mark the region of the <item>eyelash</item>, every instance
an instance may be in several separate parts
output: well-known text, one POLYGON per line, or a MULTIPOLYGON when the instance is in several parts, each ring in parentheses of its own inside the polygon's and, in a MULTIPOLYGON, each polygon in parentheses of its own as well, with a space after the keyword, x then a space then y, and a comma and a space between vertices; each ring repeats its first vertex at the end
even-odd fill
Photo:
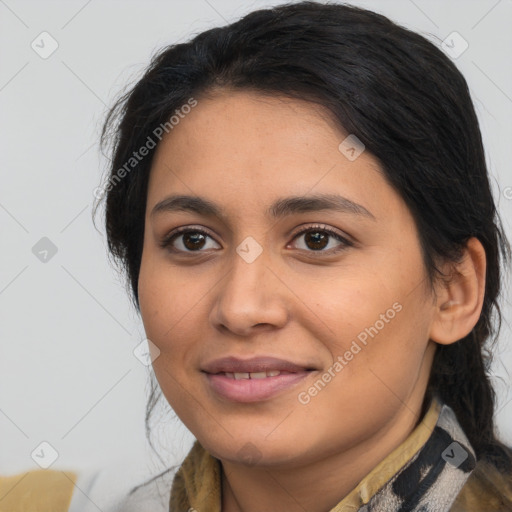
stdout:
MULTIPOLYGON (((321 249, 316 251, 312 250, 303 250, 315 256, 328 254, 329 255, 336 254, 347 249, 348 248, 354 246, 354 244, 334 230, 327 226, 317 224, 301 230, 293 234, 293 241, 299 237, 310 232, 319 232, 326 233, 330 236, 338 240, 342 245, 333 249, 332 248, 326 251, 321 249)), ((164 237, 160 244, 162 248, 168 248, 171 252, 185 254, 191 254, 205 252, 200 250, 196 251, 183 251, 172 247, 173 241, 181 235, 189 233, 198 233, 213 238, 211 234, 203 229, 199 228, 184 227, 182 228, 178 228, 164 237)))

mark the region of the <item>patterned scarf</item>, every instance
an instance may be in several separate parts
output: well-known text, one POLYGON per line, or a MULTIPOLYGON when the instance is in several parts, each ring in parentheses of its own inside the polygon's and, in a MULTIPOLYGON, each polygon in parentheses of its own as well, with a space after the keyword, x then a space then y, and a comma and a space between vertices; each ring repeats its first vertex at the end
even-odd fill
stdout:
MULTIPOLYGON (((329 512, 448 512, 476 464, 475 454, 456 418, 451 408, 434 398, 424 419, 404 442, 387 457, 346 497, 329 512), (406 462, 383 481, 382 477, 387 474, 386 469, 396 466, 398 460, 411 450, 412 445, 413 452, 406 462), (428 424, 427 419, 431 421, 426 440, 423 432, 428 424), (418 445, 417 438, 422 439, 418 445)), ((179 470, 174 476, 170 500, 169 512, 221 512, 221 478, 222 470, 220 461, 212 456, 196 441, 179 470)))
POLYGON ((448 512, 476 464, 475 454, 450 407, 443 405, 436 425, 431 435, 423 447, 408 461, 406 465, 391 478, 370 500, 367 504, 358 509, 362 512, 448 512))

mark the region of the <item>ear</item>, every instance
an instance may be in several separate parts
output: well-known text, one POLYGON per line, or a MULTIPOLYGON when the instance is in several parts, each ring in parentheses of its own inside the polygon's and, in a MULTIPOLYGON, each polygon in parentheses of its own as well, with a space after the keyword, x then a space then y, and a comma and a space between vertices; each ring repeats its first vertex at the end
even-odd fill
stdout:
POLYGON ((456 263, 452 262, 447 263, 447 267, 450 271, 450 277, 448 281, 436 284, 437 298, 435 302, 435 309, 430 332, 430 339, 440 344, 446 345, 456 342, 469 334, 479 319, 484 299, 486 271, 486 253, 481 243, 477 238, 473 237, 468 240, 461 262, 456 263))

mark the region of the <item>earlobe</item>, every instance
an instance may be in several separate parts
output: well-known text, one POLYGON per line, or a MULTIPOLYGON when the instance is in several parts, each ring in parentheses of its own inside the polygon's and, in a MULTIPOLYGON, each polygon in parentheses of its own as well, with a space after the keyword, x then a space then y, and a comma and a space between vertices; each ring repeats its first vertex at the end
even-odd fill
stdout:
POLYGON ((448 262, 447 267, 450 271, 451 278, 447 281, 439 283, 436 287, 437 299, 434 305, 435 309, 431 325, 430 339, 440 344, 451 344, 467 336, 472 330, 478 321, 482 309, 485 291, 486 261, 485 251, 481 243, 475 236, 468 240, 461 262, 448 262))

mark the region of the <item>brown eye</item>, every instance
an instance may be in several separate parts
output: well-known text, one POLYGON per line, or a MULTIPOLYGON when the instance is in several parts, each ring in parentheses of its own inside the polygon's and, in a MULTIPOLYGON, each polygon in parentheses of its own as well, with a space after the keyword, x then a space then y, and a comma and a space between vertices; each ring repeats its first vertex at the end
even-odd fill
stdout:
POLYGON ((320 249, 324 249, 328 243, 328 238, 329 240, 330 235, 317 231, 310 231, 304 234, 305 243, 309 248, 317 250, 320 249))
POLYGON ((205 244, 205 236, 201 233, 188 232, 184 234, 183 233, 182 238, 183 244, 187 249, 192 250, 201 249, 205 244))
POLYGON ((163 247, 169 248, 172 252, 205 252, 201 249, 211 249, 217 247, 207 247, 209 239, 214 240, 206 231, 199 229, 183 228, 176 231, 173 231, 162 240, 161 245, 163 247))
POLYGON ((329 254, 336 253, 353 245, 354 244, 342 236, 336 231, 324 226, 313 226, 299 232, 294 236, 294 240, 303 237, 303 247, 298 247, 309 252, 316 252, 329 254), (323 250, 330 245, 332 246, 329 249, 323 250))

